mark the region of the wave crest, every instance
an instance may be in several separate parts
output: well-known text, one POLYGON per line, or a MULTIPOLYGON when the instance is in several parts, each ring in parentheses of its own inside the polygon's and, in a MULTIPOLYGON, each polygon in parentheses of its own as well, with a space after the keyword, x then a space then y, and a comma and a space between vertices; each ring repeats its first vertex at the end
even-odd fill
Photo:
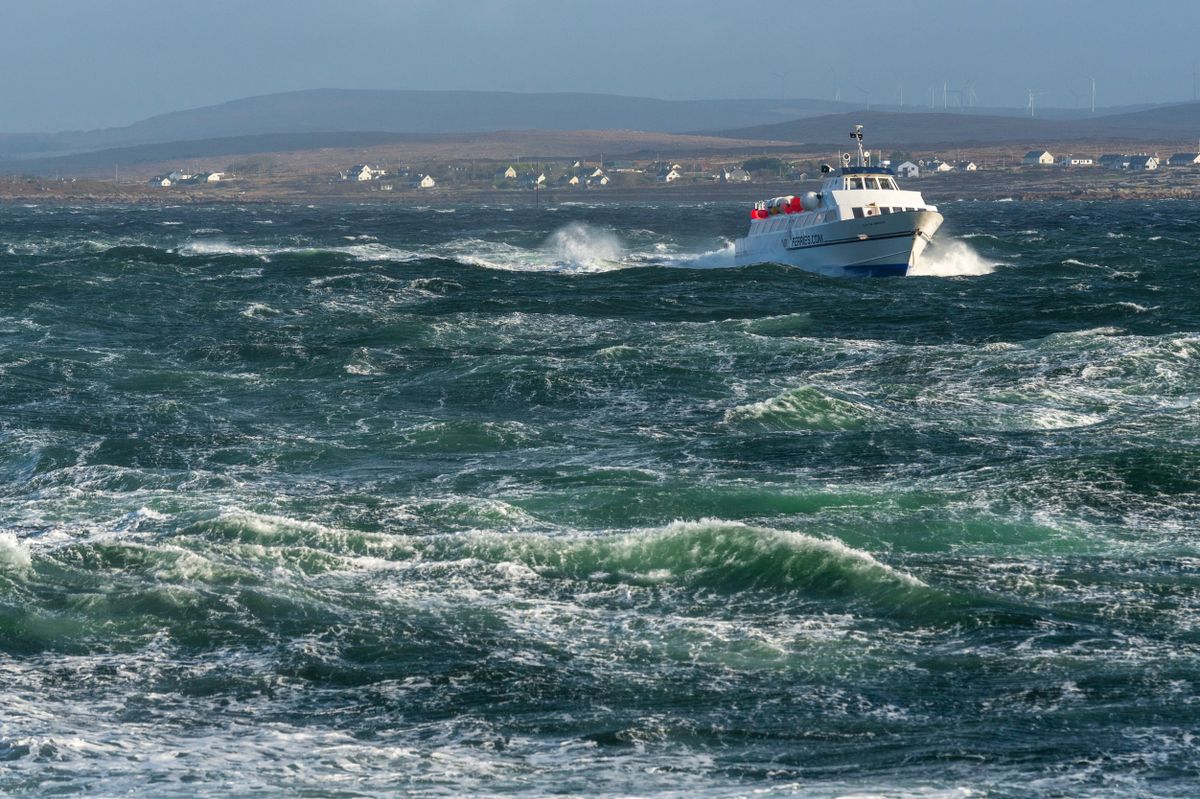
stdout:
POLYGON ((453 550, 442 555, 473 558, 489 562, 519 562, 546 578, 559 577, 641 585, 667 584, 732 591, 759 589, 794 590, 820 594, 876 596, 926 587, 920 580, 877 561, 872 555, 835 540, 714 519, 687 522, 677 521, 663 528, 610 536, 560 539, 541 536, 473 535, 465 541, 442 540, 453 550))
POLYGON ((863 428, 869 424, 875 412, 864 404, 833 397, 812 386, 805 386, 759 402, 737 406, 726 411, 724 418, 726 424, 740 429, 766 431, 833 431, 863 428))

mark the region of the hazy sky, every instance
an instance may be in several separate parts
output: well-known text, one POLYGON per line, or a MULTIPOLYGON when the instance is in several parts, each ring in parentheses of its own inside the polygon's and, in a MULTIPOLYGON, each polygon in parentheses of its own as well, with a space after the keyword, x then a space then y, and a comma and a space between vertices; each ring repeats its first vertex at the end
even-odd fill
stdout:
POLYGON ((929 103, 930 88, 948 80, 952 88, 973 82, 980 105, 1025 106, 1027 88, 1039 92, 1038 106, 1085 106, 1095 76, 1099 105, 1192 100, 1200 45, 1200 0, 1040 0, 863 0, 857 3, 781 0, 336 0, 0 0, 0 131, 81 129, 126 124, 147 116, 256 94, 321 87, 601 92, 668 98, 757 97, 835 97, 858 102, 898 102, 902 85, 906 104, 929 103))

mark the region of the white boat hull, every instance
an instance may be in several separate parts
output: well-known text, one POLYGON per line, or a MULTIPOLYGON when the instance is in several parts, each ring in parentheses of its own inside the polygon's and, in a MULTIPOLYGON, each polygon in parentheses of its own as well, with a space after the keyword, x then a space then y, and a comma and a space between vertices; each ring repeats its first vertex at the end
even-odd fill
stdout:
POLYGON ((915 263, 944 220, 940 213, 930 210, 914 210, 799 227, 792 223, 775 231, 756 233, 735 241, 735 264, 741 266, 762 263, 779 263, 830 276, 860 276, 905 275, 915 263))

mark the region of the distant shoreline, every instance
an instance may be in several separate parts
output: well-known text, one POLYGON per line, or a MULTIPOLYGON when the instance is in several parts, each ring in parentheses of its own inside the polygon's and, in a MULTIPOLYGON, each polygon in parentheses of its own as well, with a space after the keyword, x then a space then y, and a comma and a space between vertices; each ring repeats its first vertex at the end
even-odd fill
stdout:
MULTIPOLYGON (((183 187, 167 189, 135 184, 115 184, 105 181, 59 181, 44 179, 0 179, 0 203, 127 204, 167 205, 184 204, 300 204, 331 205, 356 204, 455 207, 473 204, 527 206, 572 203, 597 204, 641 204, 723 202, 751 202, 783 194, 791 194, 818 187, 817 180, 717 184, 661 185, 575 189, 557 188, 538 191, 450 187, 430 190, 366 191, 355 185, 319 183, 300 185, 285 181, 239 181, 216 187, 183 187)), ((1070 199, 1088 201, 1178 199, 1200 199, 1200 168, 1163 168, 1149 172, 1118 172, 1095 168, 1042 167, 931 175, 907 180, 903 186, 921 191, 930 202, 1009 199, 1029 201, 1070 199)))

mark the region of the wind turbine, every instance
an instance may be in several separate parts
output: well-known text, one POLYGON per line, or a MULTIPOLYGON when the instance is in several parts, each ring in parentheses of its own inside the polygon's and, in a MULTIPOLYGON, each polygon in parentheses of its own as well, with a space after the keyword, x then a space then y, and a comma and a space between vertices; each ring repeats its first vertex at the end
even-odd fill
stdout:
POLYGON ((1045 92, 1035 92, 1031 89, 1027 89, 1027 97, 1028 95, 1027 109, 1031 118, 1035 117, 1035 102, 1036 98, 1045 94, 1045 92))
POLYGON ((839 76, 837 71, 831 67, 828 70, 830 77, 830 81, 835 85, 834 102, 841 102, 841 90, 839 76))
POLYGON ((975 88, 975 80, 968 80, 959 90, 960 105, 965 105, 969 107, 973 107, 977 104, 978 100, 975 88))
POLYGON ((860 86, 856 86, 857 90, 863 93, 865 99, 866 109, 868 112, 870 109, 870 93, 868 89, 865 89, 860 86))

